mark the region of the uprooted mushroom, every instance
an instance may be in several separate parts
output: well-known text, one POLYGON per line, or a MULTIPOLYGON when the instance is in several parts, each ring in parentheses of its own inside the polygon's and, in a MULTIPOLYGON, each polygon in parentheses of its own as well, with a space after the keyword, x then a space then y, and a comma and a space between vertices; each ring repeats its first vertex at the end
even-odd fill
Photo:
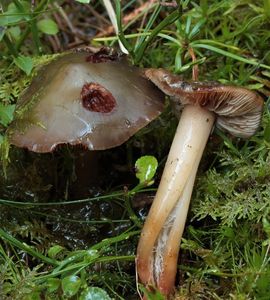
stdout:
POLYGON ((189 82, 183 81, 177 76, 163 69, 148 69, 145 75, 166 94, 170 96, 184 107, 181 116, 179 123, 167 160, 158 190, 142 231, 137 252, 137 270, 140 281, 149 288, 158 288, 165 297, 173 293, 180 243, 184 227, 197 169, 207 141, 214 124, 219 128, 241 138, 248 138, 254 134, 260 123, 263 101, 259 95, 247 89, 239 87, 222 85, 211 82, 189 82))
POLYGON ((141 69, 129 65, 124 57, 106 48, 102 49, 95 53, 90 53, 86 50, 71 52, 63 54, 41 69, 18 101, 14 120, 10 126, 8 132, 10 143, 37 152, 51 152, 58 144, 68 144, 75 145, 80 144, 91 150, 101 150, 111 148, 120 145, 160 114, 163 109, 163 100, 164 96, 153 84, 143 77, 141 69))

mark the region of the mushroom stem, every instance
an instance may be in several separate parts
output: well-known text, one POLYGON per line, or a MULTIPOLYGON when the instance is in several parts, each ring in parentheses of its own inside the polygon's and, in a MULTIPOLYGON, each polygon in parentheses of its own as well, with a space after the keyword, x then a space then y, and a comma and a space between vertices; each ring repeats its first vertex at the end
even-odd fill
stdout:
POLYGON ((137 252, 137 270, 141 282, 147 285, 152 285, 158 288, 163 294, 167 295, 172 292, 173 288, 176 271, 176 265, 182 232, 184 226, 195 177, 199 163, 215 119, 214 113, 208 111, 198 106, 186 105, 182 113, 181 117, 168 157, 158 190, 141 234, 137 252))
POLYGON ((186 185, 175 207, 172 211, 165 223, 160 233, 156 242, 155 247, 153 254, 152 264, 151 268, 155 286, 165 295, 169 295, 173 290, 177 268, 177 263, 180 246, 181 238, 183 233, 188 210, 195 179, 196 173, 196 168, 194 168, 186 185))

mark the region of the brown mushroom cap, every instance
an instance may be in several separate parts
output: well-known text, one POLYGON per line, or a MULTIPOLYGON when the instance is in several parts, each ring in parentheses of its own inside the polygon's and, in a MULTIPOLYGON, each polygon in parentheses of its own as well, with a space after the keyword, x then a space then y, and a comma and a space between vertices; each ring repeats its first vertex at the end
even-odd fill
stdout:
POLYGON ((238 137, 247 138, 253 135, 259 126, 263 107, 263 100, 257 93, 241 87, 224 85, 214 82, 192 82, 182 81, 179 76, 175 75, 164 69, 147 69, 144 74, 167 95, 174 97, 175 101, 179 102, 183 105, 189 104, 202 106, 201 107, 213 112, 217 115, 216 124, 220 129, 224 129, 230 133, 238 137))
POLYGON ((140 69, 128 65, 125 59, 107 54, 102 51, 98 54, 89 55, 85 50, 80 52, 64 54, 42 68, 18 101, 14 119, 8 131, 10 142, 19 147, 24 147, 36 152, 50 152, 59 144, 67 143, 72 145, 81 144, 92 150, 102 150, 120 145, 139 130, 160 114, 163 109, 163 101, 164 95, 150 82, 142 76, 140 69))

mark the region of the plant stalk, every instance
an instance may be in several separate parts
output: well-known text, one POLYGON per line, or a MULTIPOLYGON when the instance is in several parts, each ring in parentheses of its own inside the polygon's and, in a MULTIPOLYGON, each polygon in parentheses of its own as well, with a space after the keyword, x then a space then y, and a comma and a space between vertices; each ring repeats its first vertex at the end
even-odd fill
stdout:
POLYGON ((178 201, 184 201, 191 193, 196 172, 215 119, 214 114, 198 106, 187 105, 183 110, 182 114, 168 157, 158 190, 141 234, 137 252, 137 270, 141 282, 147 285, 153 285, 162 290, 166 295, 167 291, 172 289, 167 287, 166 281, 173 281, 176 273, 176 263, 178 255, 175 254, 176 249, 178 253, 181 236, 181 226, 183 229, 188 209, 188 205, 183 205, 183 208, 175 209, 178 201), (175 220, 168 234, 161 254, 156 255, 157 245, 159 245, 159 239, 165 239, 162 233, 168 220, 175 220), (171 279, 165 278, 172 269, 174 274, 171 279), (153 269, 160 263, 159 271, 153 269), (154 259, 159 256, 161 263, 154 259), (172 215, 173 209, 176 216, 172 215))

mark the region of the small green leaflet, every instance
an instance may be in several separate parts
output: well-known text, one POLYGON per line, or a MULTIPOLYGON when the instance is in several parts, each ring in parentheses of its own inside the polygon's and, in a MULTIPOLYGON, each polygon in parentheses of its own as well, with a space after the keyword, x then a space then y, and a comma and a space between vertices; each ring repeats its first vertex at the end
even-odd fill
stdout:
POLYGON ((140 183, 144 183, 150 181, 154 176, 155 175, 158 164, 157 159, 153 156, 142 156, 137 160, 135 164, 136 172, 136 177, 139 179, 140 183))
MULTIPOLYGON (((25 15, 26 16, 22 11, 18 10, 18 9, 14 3, 10 3, 6 12, 0 14, 0 26, 8 26, 16 24, 25 19, 25 15)), ((24 0, 23 4, 25 2, 24 0)))
POLYGON ((13 114, 15 109, 15 105, 5 105, 1 103, 0 104, 0 123, 5 126, 6 126, 11 122, 13 118, 13 114))
POLYGON ((19 26, 11 26, 13 27, 8 27, 10 28, 6 31, 16 40, 18 40, 20 37, 21 31, 19 26))
POLYGON ((89 4, 91 0, 75 0, 75 1, 80 3, 89 4))
POLYGON ((102 289, 98 287, 89 287, 81 294, 79 300, 111 300, 111 299, 107 293, 102 289))
POLYGON ((81 280, 78 276, 74 275, 70 275, 72 276, 68 276, 62 279, 62 288, 65 296, 71 297, 77 294, 78 291, 81 285, 81 280))
POLYGON ((14 58, 14 61, 16 65, 28 75, 31 73, 33 66, 33 62, 31 58, 26 56, 21 55, 19 56, 14 58))
POLYGON ((37 22, 37 26, 40 31, 46 34, 51 35, 57 34, 59 30, 57 24, 51 19, 44 19, 37 22))
POLYGON ((46 289, 51 293, 55 291, 59 288, 61 282, 60 279, 56 278, 48 278, 46 282, 46 289))
POLYGON ((57 255, 64 250, 65 250, 65 248, 59 245, 55 245, 51 247, 48 251, 48 256, 51 258, 56 258, 57 255))

